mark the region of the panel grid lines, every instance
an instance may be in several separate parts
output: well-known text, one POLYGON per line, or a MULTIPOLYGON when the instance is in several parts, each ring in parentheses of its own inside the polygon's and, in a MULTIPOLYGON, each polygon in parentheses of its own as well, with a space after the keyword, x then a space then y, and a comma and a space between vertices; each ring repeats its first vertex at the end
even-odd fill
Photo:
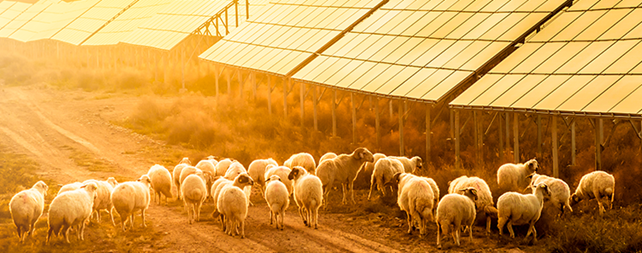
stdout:
POLYGON ((554 11, 561 8, 565 1, 409 1, 398 0, 389 2, 357 26, 344 37, 292 77, 299 80, 380 95, 436 102, 442 100, 454 89, 465 82, 491 60, 539 24, 554 11), (346 60, 351 61, 355 71, 375 74, 352 78, 349 73, 334 72, 333 64, 343 64, 346 60), (327 58, 339 59, 328 66, 327 58), (398 83, 390 84, 390 79, 398 83), (335 75, 347 75, 342 78, 335 75))
POLYGON ((641 2, 632 3, 636 6, 618 6, 618 1, 601 1, 581 0, 559 15, 502 62, 450 103, 451 107, 478 109, 490 108, 494 110, 519 111, 565 115, 579 115, 595 117, 642 117, 642 105, 638 102, 642 94, 642 57, 642 11, 641 2))

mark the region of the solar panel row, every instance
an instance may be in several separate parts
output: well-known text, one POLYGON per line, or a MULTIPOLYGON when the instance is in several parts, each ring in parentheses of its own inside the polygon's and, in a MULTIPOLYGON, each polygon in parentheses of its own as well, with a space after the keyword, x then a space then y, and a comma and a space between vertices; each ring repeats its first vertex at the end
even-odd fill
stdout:
POLYGON ((604 1, 582 0, 564 12, 532 38, 451 103, 453 107, 468 108, 490 108, 539 112, 551 112, 588 115, 605 114, 619 116, 642 115, 642 104, 638 103, 642 95, 642 57, 642 12, 639 1, 604 1))

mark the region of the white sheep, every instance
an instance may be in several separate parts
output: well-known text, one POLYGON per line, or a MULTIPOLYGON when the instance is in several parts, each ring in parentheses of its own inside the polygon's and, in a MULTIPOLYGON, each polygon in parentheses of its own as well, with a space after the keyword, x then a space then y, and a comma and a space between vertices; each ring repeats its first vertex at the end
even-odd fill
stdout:
POLYGON ((337 154, 333 152, 328 152, 326 153, 322 156, 321 157, 319 160, 319 164, 325 160, 332 159, 337 157, 337 154))
POLYGON ((180 184, 178 189, 180 192, 180 187, 187 176, 194 174, 198 174, 203 175, 203 172, 195 167, 191 166, 187 166, 183 168, 180 174, 180 179, 179 177, 180 184))
POLYGON ((231 159, 227 158, 218 162, 216 166, 216 174, 213 176, 224 176, 227 171, 229 167, 233 162, 231 159))
POLYGON ((146 210, 149 206, 151 199, 149 188, 151 183, 151 181, 147 175, 144 175, 135 182, 125 182, 116 186, 113 191, 111 197, 114 207, 120 216, 121 218, 121 224, 123 232, 126 231, 126 221, 130 220, 130 228, 134 229, 134 213, 139 210, 141 211, 142 223, 142 227, 146 227, 145 220, 145 214, 146 210))
POLYGON ((368 200, 370 200, 373 188, 376 186, 376 189, 381 192, 384 197, 385 195, 385 190, 386 186, 389 186, 391 192, 394 192, 393 189, 394 184, 390 184, 393 180, 393 176, 397 173, 404 173, 403 164, 399 160, 390 158, 381 158, 375 162, 374 169, 372 173, 371 180, 370 190, 368 196, 368 200))
POLYGON ((210 191, 211 197, 213 200, 214 206, 213 211, 211 216, 216 219, 220 214, 217 208, 217 204, 218 198, 223 187, 232 183, 232 181, 227 179, 223 177, 219 177, 218 179, 214 181, 211 187, 210 191))
POLYGON ((240 227, 240 234, 241 238, 245 238, 244 230, 245 226, 245 219, 247 216, 248 204, 245 192, 241 189, 255 183, 246 172, 237 176, 231 185, 226 186, 223 188, 217 201, 217 207, 218 211, 221 215, 221 221, 224 225, 224 231, 229 235, 233 235, 234 233, 239 234, 237 228, 240 227))
POLYGON ((323 189, 321 180, 316 176, 309 173, 301 166, 295 166, 288 176, 288 179, 293 181, 294 185, 294 196, 295 202, 299 208, 299 213, 305 225, 311 227, 314 223, 314 229, 318 228, 318 210, 323 202, 323 189))
POLYGON ((411 234, 412 230, 412 220, 414 219, 419 221, 420 235, 422 236, 426 234, 426 225, 427 221, 433 221, 434 219, 433 215, 434 199, 432 188, 428 182, 420 177, 414 177, 406 181, 403 187, 399 187, 399 195, 397 203, 401 210, 406 212, 408 225, 408 234, 411 234))
POLYGON ((44 198, 46 195, 48 187, 43 181, 38 181, 29 189, 21 191, 12 197, 9 203, 9 209, 14 223, 17 229, 19 240, 22 244, 27 236, 32 236, 35 230, 35 224, 41 216, 44 210, 44 198))
POLYGON ((343 195, 342 200, 342 204, 347 204, 346 195, 347 188, 351 195, 352 203, 356 203, 354 199, 354 195, 353 184, 359 169, 365 162, 373 162, 374 160, 372 153, 366 148, 361 147, 356 149, 350 154, 341 154, 335 158, 326 160, 319 164, 316 174, 323 183, 324 199, 328 200, 329 193, 333 187, 335 182, 342 184, 342 191, 343 195))
POLYGON ((497 171, 497 180, 499 188, 510 191, 515 191, 517 192, 522 190, 529 185, 530 181, 527 177, 529 175, 536 172, 539 166, 537 161, 535 159, 531 159, 525 163, 519 164, 508 163, 501 166, 499 168, 497 171))
POLYGON ((615 181, 614 176, 603 171, 594 171, 583 176, 575 192, 571 197, 571 204, 574 204, 583 200, 597 199, 600 216, 604 213, 605 209, 602 202, 603 197, 607 197, 607 204, 611 210, 614 197, 615 181), (610 197, 610 204, 608 201, 610 197))
POLYGON ((539 220, 544 203, 544 201, 550 197, 550 192, 548 187, 545 183, 541 183, 532 187, 533 191, 531 194, 522 194, 515 192, 509 192, 505 193, 498 198, 497 206, 498 212, 498 224, 499 234, 503 235, 503 227, 507 225, 511 238, 515 238, 512 226, 515 225, 523 225, 528 224, 529 228, 525 238, 527 238, 532 232, 535 243, 537 240, 537 233, 534 225, 539 220))
POLYGON ((462 176, 455 179, 449 183, 448 193, 457 193, 462 194, 465 192, 461 190, 463 190, 471 187, 475 189, 477 193, 477 199, 475 202, 478 213, 484 212, 486 219, 486 232, 490 234, 491 228, 491 217, 496 217, 497 213, 497 209, 494 207, 494 203, 491 190, 486 182, 482 179, 478 177, 472 177, 462 176))
POLYGON ((48 244, 52 234, 57 236, 64 231, 66 243, 70 243, 69 238, 69 230, 71 227, 75 227, 78 239, 84 240, 84 229, 89 218, 92 212, 93 203, 96 196, 96 191, 98 187, 95 183, 89 183, 76 190, 68 191, 58 195, 53 199, 49 207, 48 218, 49 227, 46 242, 48 244))
MULTIPOLYGON (((204 174, 208 174, 212 177, 216 176, 217 172, 216 171, 216 165, 219 163, 212 157, 214 156, 209 156, 207 159, 199 161, 195 167, 201 170, 204 174)), ((208 190, 208 195, 210 195, 209 190, 212 184, 212 180, 208 180, 206 183, 206 186, 208 190)))
POLYGON ((314 158, 311 154, 303 152, 296 154, 292 155, 289 159, 285 161, 283 165, 290 168, 291 169, 295 166, 300 166, 306 169, 309 173, 314 174, 315 174, 316 168, 316 163, 314 158))
POLYGON ((270 209, 270 224, 273 224, 274 220, 277 229, 279 229, 279 215, 280 217, 280 229, 283 230, 284 226, 284 218, 285 212, 289 206, 290 201, 289 198, 289 194, 288 190, 286 186, 278 175, 274 175, 267 179, 265 192, 264 196, 267 203, 270 209))
POLYGON ((171 175, 167 169, 163 166, 157 164, 151 167, 147 174, 151 181, 151 189, 153 189, 154 194, 154 198, 158 197, 158 204, 160 205, 162 201, 162 195, 164 195, 167 203, 167 198, 173 198, 172 189, 172 182, 171 175))
MULTIPOLYGON (((241 163, 237 162, 233 162, 229 167, 224 176, 226 178, 229 180, 233 180, 239 175, 245 173, 247 173, 247 171, 243 165, 241 163)), ((247 185, 249 186, 244 186, 243 190, 246 194, 247 198, 247 202, 251 205, 252 205, 250 198, 251 193, 252 185, 247 185)))
POLYGON ((367 162, 362 165, 358 172, 358 174, 362 172, 367 173, 372 173, 374 170, 375 165, 378 160, 382 158, 385 158, 388 157, 384 154, 380 153, 376 153, 374 154, 373 155, 374 161, 372 162, 367 162))
POLYGON ((200 221, 200 210, 203 203, 207 197, 207 190, 205 182, 201 176, 193 174, 186 177, 184 181, 182 182, 180 192, 184 201, 184 205, 187 210, 188 214, 188 220, 189 224, 192 224, 194 220, 200 221))
POLYGON ((59 190, 57 194, 58 195, 62 193, 67 191, 71 191, 79 189, 83 184, 80 182, 73 182, 75 183, 71 183, 63 185, 59 190))
POLYGON ((293 193, 293 184, 292 182, 289 178, 288 180, 288 176, 292 170, 288 167, 284 166, 275 166, 277 167, 272 167, 267 169, 265 173, 264 178, 269 178, 274 175, 278 175, 281 179, 281 180, 285 185, 290 195, 293 193))
POLYGON ((462 225, 469 226, 469 235, 471 243, 473 239, 472 234, 473 231, 472 226, 476 218, 476 211, 475 202, 477 199, 477 191, 474 187, 470 187, 459 190, 463 194, 451 193, 446 195, 442 198, 437 207, 436 217, 437 233, 437 246, 439 250, 442 247, 441 242, 440 229, 447 237, 449 230, 457 246, 460 246, 460 234, 462 225))
MULTIPOLYGON (((178 191, 179 191, 181 182, 180 177, 183 169, 191 165, 185 163, 181 163, 177 165, 176 165, 173 170, 172 173, 173 182, 177 190, 178 191)), ((178 194, 179 201, 181 199, 180 194, 178 194)))
POLYGON ((561 212, 560 214, 564 213, 565 206, 569 211, 573 212, 570 202, 571 196, 570 189, 567 183, 560 179, 539 174, 533 173, 535 174, 530 175, 531 181, 531 187, 540 183, 544 183, 548 186, 551 193, 551 197, 550 202, 556 207, 558 207, 561 212))
POLYGON ((105 210, 109 212, 112 223, 115 227, 115 223, 113 217, 113 206, 111 202, 111 193, 114 188, 114 184, 107 181, 100 181, 91 179, 83 182, 84 186, 85 185, 92 182, 97 185, 96 195, 96 199, 94 201, 92 215, 96 212, 97 222, 100 223, 101 221, 101 216, 100 211, 105 210))
POLYGON ((267 159, 258 159, 253 161, 248 167, 247 172, 257 185, 262 195, 264 195, 263 189, 265 188, 266 178, 264 177, 267 170, 268 165, 277 166, 279 165, 272 157, 267 159))
POLYGON ((412 173, 415 174, 423 168, 423 163, 422 159, 418 156, 413 156, 415 157, 410 158, 399 156, 387 156, 390 158, 396 159, 400 161, 403 164, 404 168, 404 172, 408 173, 412 173))

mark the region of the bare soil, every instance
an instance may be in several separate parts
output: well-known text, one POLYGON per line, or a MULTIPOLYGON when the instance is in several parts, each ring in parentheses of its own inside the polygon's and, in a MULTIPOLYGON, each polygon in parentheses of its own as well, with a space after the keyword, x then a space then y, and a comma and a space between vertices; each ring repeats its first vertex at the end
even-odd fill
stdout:
MULTIPOLYGON (((181 147, 167 145, 163 142, 138 134, 113 124, 126 118, 140 99, 137 95, 97 93, 54 89, 44 85, 22 87, 0 87, 0 142, 18 153, 26 154, 41 165, 40 176, 62 184, 89 179, 104 179, 113 175, 120 181, 136 179, 156 163, 165 165, 171 170, 177 154, 188 154, 187 150, 181 147)), ((397 208, 393 203, 385 203, 380 199, 366 202, 367 190, 357 190, 357 205, 340 206, 340 192, 332 192, 331 207, 320 212, 319 229, 312 229, 304 226, 297 212, 296 205, 292 202, 285 218, 285 231, 276 230, 273 225, 269 225, 269 210, 261 196, 255 192, 246 222, 246 239, 225 235, 221 230, 220 223, 211 218, 212 207, 210 203, 204 203, 201 221, 190 225, 182 204, 175 199, 170 199, 168 204, 159 205, 152 203, 146 215, 148 228, 135 227, 135 231, 155 234, 151 237, 131 238, 138 241, 136 251, 201 252, 420 252, 436 251, 436 225, 429 223, 429 234, 424 238, 419 237, 418 232, 408 236, 404 216, 400 211, 391 216, 387 211, 397 208)), ((496 234, 485 235, 482 227, 475 227, 473 243, 462 235, 462 247, 453 246, 451 239, 444 244, 445 250, 467 252, 541 251, 538 247, 510 243, 496 234)), ((123 233, 118 223, 121 219, 116 215, 117 227, 101 234, 94 231, 105 226, 90 226, 85 233, 88 240, 97 243, 88 251, 119 251, 113 244, 129 240, 128 232, 123 233)), ((103 213, 103 223, 108 224, 108 220, 103 213)), ((140 225, 141 219, 137 218, 136 225, 140 225)), ((14 227, 8 224, 2 229, 14 227)))

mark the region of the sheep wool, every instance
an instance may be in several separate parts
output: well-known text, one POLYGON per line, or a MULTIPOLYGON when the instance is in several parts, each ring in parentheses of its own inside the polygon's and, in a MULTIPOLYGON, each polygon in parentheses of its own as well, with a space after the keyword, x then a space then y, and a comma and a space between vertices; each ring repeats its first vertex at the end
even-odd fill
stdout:
POLYGON ((353 184, 360 167, 366 162, 373 162, 374 160, 372 153, 368 149, 361 147, 356 149, 350 154, 341 154, 335 158, 326 160, 319 164, 316 173, 317 177, 321 180, 323 186, 324 198, 327 201, 329 193, 334 186, 335 182, 342 184, 342 204, 347 204, 346 193, 347 188, 350 194, 352 203, 356 203, 354 199, 354 195, 353 184))
POLYGON ((187 210, 188 214, 188 221, 190 225, 195 221, 193 220, 200 221, 200 211, 202 204, 205 200, 207 196, 207 190, 205 182, 200 176, 194 174, 187 176, 181 186, 180 192, 184 201, 184 205, 187 210))
POLYGON ((537 161, 534 159, 532 159, 522 164, 518 164, 508 163, 503 165, 498 168, 497 173, 497 178, 498 186, 502 189, 510 191, 520 191, 527 187, 530 182, 528 176, 536 172, 539 166, 537 161))
POLYGON ((282 231, 284 227, 284 218, 285 212, 289 206, 290 201, 289 198, 289 193, 285 185, 281 180, 281 178, 277 175, 273 175, 268 179, 264 197, 270 209, 270 224, 275 223, 277 229, 279 229, 279 224, 282 231), (280 222, 278 221, 280 216, 280 222))
POLYGON ((311 227, 314 223, 314 229, 318 228, 318 210, 323 202, 323 193, 322 182, 318 177, 307 172, 303 167, 295 166, 288 176, 288 179, 292 180, 294 184, 294 196, 295 202, 299 208, 299 213, 305 225, 311 227))
POLYGON ((121 226, 124 233, 126 230, 126 222, 130 220, 130 228, 134 229, 134 213, 140 210, 142 219, 142 227, 146 227, 145 220, 145 214, 146 210, 149 206, 151 199, 151 197, 149 189, 151 182, 147 175, 143 175, 137 182, 125 182, 116 186, 111 196, 112 202, 121 219, 121 226))
POLYGON ((602 215, 605 211, 603 201, 603 197, 607 198, 606 206, 607 204, 611 210, 613 202, 615 187, 615 179, 612 175, 603 171, 594 171, 583 176, 575 192, 571 197, 571 204, 574 204, 583 200, 597 199, 599 210, 599 214, 602 215), (610 199, 610 202, 607 200, 610 199))
POLYGON ((49 187, 42 181, 37 181, 30 189, 24 190, 14 195, 9 202, 9 209, 13 221, 17 229, 19 240, 22 244, 27 236, 32 236, 35 230, 35 224, 41 216, 44 210, 44 198, 49 187))
POLYGON ((494 206, 494 202, 493 200, 492 193, 487 183, 482 179, 478 177, 472 177, 462 176, 455 179, 449 183, 448 193, 464 194, 464 189, 471 187, 475 189, 477 194, 477 199, 475 202, 478 213, 484 212, 486 217, 486 232, 490 234, 491 226, 491 217, 496 217, 497 210, 494 206))
POLYGON ((98 187, 95 183, 91 182, 76 190, 68 191, 56 196, 52 201, 49 208, 48 217, 48 221, 49 227, 46 242, 48 244, 52 234, 56 235, 60 235, 61 232, 64 232, 66 242, 70 244, 69 237, 69 232, 71 227, 75 227, 78 239, 80 240, 84 240, 84 229, 89 218, 92 212, 93 203, 96 196, 96 192, 98 187))
POLYGON ((403 164, 399 160, 391 158, 381 158, 375 162, 374 169, 371 177, 371 181, 370 190, 368 196, 368 200, 370 200, 373 188, 376 186, 377 190, 381 192, 384 197, 386 185, 388 185, 392 194, 394 184, 391 184, 393 177, 396 173, 403 173, 403 164))
POLYGON ((401 210, 406 212, 408 225, 408 234, 411 234, 412 230, 412 219, 419 220, 420 234, 423 237, 426 233, 426 227, 427 221, 433 221, 434 219, 433 215, 434 199, 432 188, 427 181, 420 177, 413 177, 404 186, 399 188, 400 190, 399 197, 397 203, 401 210))
POLYGON ((498 224, 499 234, 503 235, 503 227, 507 224, 511 239, 515 237, 512 225, 524 225, 528 223, 529 227, 526 238, 532 233, 536 243, 537 239, 537 233, 535 229, 534 224, 539 220, 545 199, 546 198, 550 197, 550 192, 548 187, 544 182, 533 187, 533 192, 530 194, 522 194, 515 192, 508 192, 500 196, 497 203, 498 213, 498 224))
POLYGON ((269 165, 274 166, 278 166, 278 163, 274 159, 271 158, 267 159, 258 159, 253 161, 248 167, 247 172, 254 181, 258 186, 261 195, 264 195, 263 190, 265 187, 266 182, 265 173, 269 165))
POLYGON ((217 201, 217 208, 220 214, 221 221, 224 225, 224 230, 227 234, 232 236, 237 231, 236 227, 240 227, 240 237, 245 238, 244 230, 245 228, 245 219, 247 216, 248 208, 248 204, 246 196, 242 189, 243 187, 254 184, 253 181, 247 173, 242 173, 236 177, 231 185, 228 185, 223 188, 217 201))
POLYGON ((469 226, 469 235, 471 243, 473 239, 472 234, 472 226, 476 217, 475 202, 477 199, 477 189, 470 187, 459 191, 463 194, 451 193, 444 196, 439 203, 437 207, 436 217, 437 231, 437 245, 438 249, 441 249, 441 241, 440 230, 446 235, 448 235, 449 231, 456 245, 460 247, 460 234, 462 225, 469 226))
POLYGON ((158 197, 158 204, 160 205, 162 201, 162 195, 164 195, 167 204, 167 198, 173 198, 172 190, 172 186, 171 175, 167 169, 163 166, 159 165, 155 165, 150 168, 147 174, 151 181, 151 187, 154 193, 154 198, 158 197))
POLYGON ((297 154, 292 155, 289 159, 285 161, 283 165, 291 169, 296 166, 300 166, 307 170, 309 173, 314 174, 316 170, 316 163, 314 158, 311 154, 302 152, 297 154))

